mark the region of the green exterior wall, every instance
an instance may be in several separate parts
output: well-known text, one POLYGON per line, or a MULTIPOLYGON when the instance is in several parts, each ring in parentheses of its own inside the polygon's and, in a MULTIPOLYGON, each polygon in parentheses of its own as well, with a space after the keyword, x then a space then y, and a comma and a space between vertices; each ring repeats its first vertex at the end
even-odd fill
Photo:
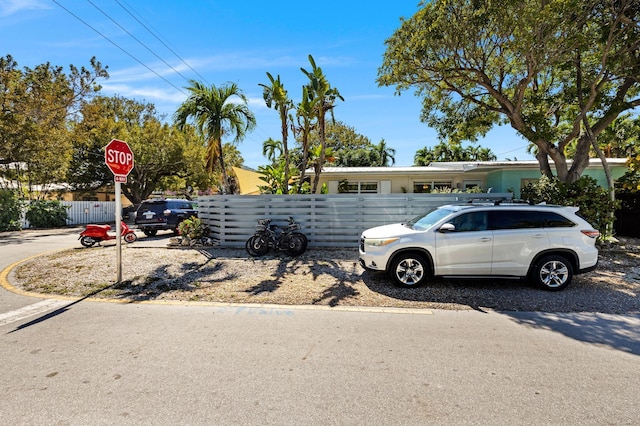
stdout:
MULTIPOLYGON (((521 194, 521 185, 522 179, 536 179, 540 177, 540 171, 536 169, 528 170, 503 170, 491 172, 487 174, 487 188, 492 188, 492 192, 513 192, 516 199, 520 198, 521 194)), ((588 176, 593 178, 597 181, 598 185, 606 188, 608 186, 603 168, 592 168, 586 169, 582 176, 588 176)), ((626 172, 626 167, 618 166, 613 166, 611 170, 614 181, 621 177, 626 172)))

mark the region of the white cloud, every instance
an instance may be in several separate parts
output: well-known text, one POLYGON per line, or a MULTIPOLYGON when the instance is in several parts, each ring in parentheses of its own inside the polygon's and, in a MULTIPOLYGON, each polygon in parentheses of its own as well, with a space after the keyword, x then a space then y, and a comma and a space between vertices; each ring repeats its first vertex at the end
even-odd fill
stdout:
POLYGON ((0 16, 4 17, 12 15, 20 12, 24 10, 37 10, 50 9, 51 7, 50 2, 43 0, 0 0, 0 16))
POLYGON ((106 94, 112 94, 128 98, 137 99, 139 100, 143 99, 149 102, 158 101, 164 102, 179 103, 183 102, 185 98, 185 95, 174 90, 165 90, 158 87, 148 87, 134 86, 126 84, 115 84, 108 82, 102 82, 102 91, 106 94))

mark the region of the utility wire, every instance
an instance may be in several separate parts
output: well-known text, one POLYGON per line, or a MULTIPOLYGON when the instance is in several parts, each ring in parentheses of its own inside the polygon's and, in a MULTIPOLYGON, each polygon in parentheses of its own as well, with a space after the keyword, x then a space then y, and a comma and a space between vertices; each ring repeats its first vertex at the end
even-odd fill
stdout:
POLYGON ((161 79, 181 93, 187 95, 184 91, 176 86, 164 77, 159 74, 120 46, 99 31, 88 23, 72 12, 61 4, 56 0, 52 0, 53 2, 64 10, 71 15, 90 28, 106 40, 108 41, 120 50, 127 55, 161 79))
POLYGON ((148 51, 179 75, 186 81, 188 82, 189 80, 177 70, 163 59, 157 54, 136 37, 120 24, 90 0, 86 0, 89 3, 111 21, 131 37, 135 40, 148 51))
MULTIPOLYGON (((208 85, 211 84, 188 63, 166 43, 153 31, 149 28, 129 10, 118 0, 113 0, 135 20, 152 35, 164 46, 171 52, 184 64, 192 71, 203 81, 208 85)), ((130 8, 132 7, 128 5, 130 8)))

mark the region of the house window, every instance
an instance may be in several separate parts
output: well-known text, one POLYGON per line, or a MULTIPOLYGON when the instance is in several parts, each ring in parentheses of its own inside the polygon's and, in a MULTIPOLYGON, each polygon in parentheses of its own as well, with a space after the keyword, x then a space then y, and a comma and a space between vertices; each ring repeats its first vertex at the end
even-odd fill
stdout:
POLYGON ((452 181, 432 181, 428 182, 424 181, 422 182, 414 182, 413 187, 413 193, 429 193, 436 189, 452 189, 452 181))
POLYGON ((342 193, 378 193, 378 182, 347 182, 342 184, 340 188, 342 193))
POLYGON ((472 189, 476 187, 482 188, 482 181, 478 180, 466 180, 464 181, 463 182, 463 189, 465 190, 472 189))

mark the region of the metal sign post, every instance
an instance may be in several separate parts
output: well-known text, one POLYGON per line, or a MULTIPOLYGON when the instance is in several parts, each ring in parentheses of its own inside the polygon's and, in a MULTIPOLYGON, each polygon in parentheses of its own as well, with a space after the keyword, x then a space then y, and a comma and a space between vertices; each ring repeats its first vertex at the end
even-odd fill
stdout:
MULTIPOLYGON (((122 232, 121 219, 122 204, 121 199, 121 182, 117 179, 119 176, 114 176, 115 186, 115 191, 116 203, 115 212, 116 234, 116 248, 117 256, 116 254, 117 272, 117 283, 120 283, 122 280, 122 272, 121 233, 122 232)), ((125 179, 126 182, 126 176, 125 179)))
POLYGON ((122 225, 121 227, 122 216, 121 183, 127 183, 127 176, 134 167, 134 158, 133 153, 126 142, 114 139, 105 147, 105 163, 114 175, 116 204, 115 211, 116 235, 116 243, 117 283, 122 282, 122 266, 121 243, 122 225))

